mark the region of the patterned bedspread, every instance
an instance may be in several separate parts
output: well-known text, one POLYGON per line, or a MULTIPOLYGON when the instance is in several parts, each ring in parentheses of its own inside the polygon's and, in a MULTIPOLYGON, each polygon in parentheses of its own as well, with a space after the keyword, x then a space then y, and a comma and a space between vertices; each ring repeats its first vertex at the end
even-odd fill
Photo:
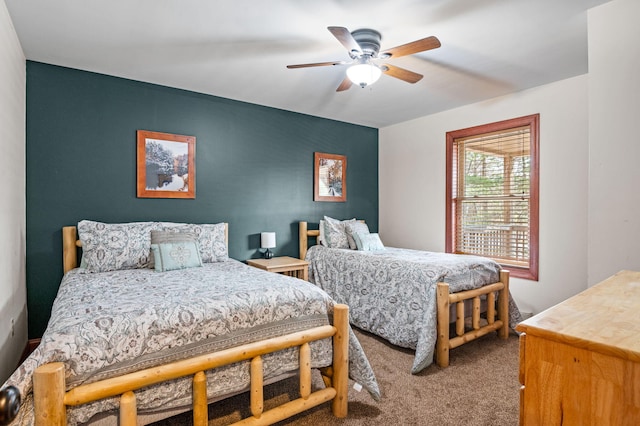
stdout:
MULTIPOLYGON (((326 293, 309 283, 278 274, 261 271, 234 260, 228 260, 189 269, 159 273, 150 268, 87 274, 76 268, 64 276, 52 308, 51 318, 39 346, 4 384, 17 386, 23 398, 23 405, 14 424, 33 424, 32 375, 37 366, 50 362, 60 361, 66 364, 67 388, 170 361, 281 335, 328 323, 335 303, 326 293)), ((142 413, 191 404, 191 379, 185 378, 136 391, 138 411, 142 413)), ((246 362, 220 368, 207 373, 207 387, 210 398, 245 390, 249 383, 249 370, 246 362)), ((361 384, 378 400, 380 394, 374 374, 356 336, 350 332, 350 377, 361 384)), ((265 381, 298 369, 297 347, 263 357, 265 381)), ((69 424, 88 421, 94 414, 117 408, 117 399, 111 398, 66 410, 69 424)), ((312 367, 330 366, 332 359, 330 338, 312 343, 312 367)))
MULTIPOLYGON (((306 258, 310 263, 309 280, 323 289, 337 302, 349 305, 351 324, 382 337, 396 345, 416 350, 412 373, 417 373, 433 363, 437 333, 436 328, 437 317, 436 288, 438 282, 448 282, 451 292, 473 289, 499 280, 500 265, 486 258, 472 256, 430 252, 389 247, 379 251, 364 251, 329 248, 316 244, 308 250, 306 258)), ((520 313, 514 301, 510 298, 510 326, 514 327, 521 319, 520 313)))

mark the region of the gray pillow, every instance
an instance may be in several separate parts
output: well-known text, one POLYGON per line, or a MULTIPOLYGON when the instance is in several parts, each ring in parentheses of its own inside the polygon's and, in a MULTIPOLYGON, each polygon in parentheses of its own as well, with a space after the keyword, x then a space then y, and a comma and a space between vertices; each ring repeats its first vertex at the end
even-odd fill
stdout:
POLYGON ((225 236, 225 223, 209 224, 183 224, 166 222, 161 224, 164 231, 177 232, 183 233, 187 232, 195 234, 199 245, 202 262, 207 263, 220 262, 228 260, 227 244, 225 236))
POLYGON ((169 243, 178 242, 193 241, 197 239, 196 234, 191 232, 181 232, 158 230, 151 230, 151 244, 169 243))

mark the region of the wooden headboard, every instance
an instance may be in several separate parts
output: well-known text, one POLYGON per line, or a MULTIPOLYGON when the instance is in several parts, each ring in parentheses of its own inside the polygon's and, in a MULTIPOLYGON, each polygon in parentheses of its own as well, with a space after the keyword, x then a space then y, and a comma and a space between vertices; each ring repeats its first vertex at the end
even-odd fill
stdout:
MULTIPOLYGON (((76 226, 66 226, 62 228, 63 263, 63 274, 79 266, 78 257, 78 248, 82 248, 82 243, 77 237, 77 230, 76 226)), ((228 252, 228 223, 225 222, 225 239, 228 252)))
MULTIPOLYGON (((317 245, 320 232, 319 230, 308 230, 308 223, 305 221, 299 221, 299 258, 304 261, 308 248, 308 242, 309 238, 315 238, 315 242, 317 245)), ((358 222, 366 223, 364 220, 358 220, 358 222)))
POLYGON ((62 228, 63 261, 63 273, 65 273, 72 269, 76 268, 78 265, 78 248, 82 247, 81 241, 77 239, 77 230, 76 226, 66 226, 62 228))
POLYGON ((308 230, 308 223, 305 221, 301 221, 299 224, 299 258, 304 261, 308 248, 308 239, 311 237, 316 239, 316 244, 318 238, 320 234, 320 230, 308 230))

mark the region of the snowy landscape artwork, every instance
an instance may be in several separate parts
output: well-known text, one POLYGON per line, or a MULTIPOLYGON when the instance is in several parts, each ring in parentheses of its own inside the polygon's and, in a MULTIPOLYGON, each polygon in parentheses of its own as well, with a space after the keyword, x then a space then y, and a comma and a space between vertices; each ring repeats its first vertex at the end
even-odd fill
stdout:
POLYGON ((342 202, 346 201, 346 157, 341 155, 318 153, 314 153, 314 201, 333 201, 342 202))
POLYGON ((179 191, 188 189, 188 145, 182 143, 148 138, 145 142, 145 146, 146 190, 160 190, 179 191))
POLYGON ((138 131, 138 197, 165 198, 195 198, 195 163, 194 159, 195 137, 190 136, 174 135, 155 132, 138 131))

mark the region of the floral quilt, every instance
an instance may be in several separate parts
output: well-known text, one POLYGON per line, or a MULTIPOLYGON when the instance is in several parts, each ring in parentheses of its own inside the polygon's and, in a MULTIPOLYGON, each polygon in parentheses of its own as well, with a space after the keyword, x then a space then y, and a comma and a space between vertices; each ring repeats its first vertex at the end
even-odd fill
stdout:
MULTIPOLYGON (((306 260, 310 262, 309 280, 324 290, 337 302, 349 305, 351 324, 384 338, 395 345, 416 350, 412 373, 417 373, 433 363, 437 333, 436 328, 437 318, 436 289, 438 281, 449 283, 450 292, 468 290, 499 281, 500 265, 484 257, 422 251, 389 247, 378 251, 364 251, 328 248, 317 244, 307 251, 306 260)), ((510 326, 514 327, 521 319, 520 312, 510 296, 510 326)))
MULTIPOLYGON (((335 302, 321 289, 302 280, 253 268, 233 259, 188 269, 157 273, 152 269, 123 270, 86 274, 75 268, 64 276, 52 308, 51 318, 39 346, 4 384, 17 386, 24 402, 14 424, 33 424, 32 374, 39 365, 57 361, 65 363, 67 388, 171 361, 281 335, 329 323, 335 302)), ((136 391, 137 406, 140 413, 191 404, 191 378, 184 378, 136 391)), ((210 398, 246 390, 249 383, 249 371, 246 361, 207 372, 207 387, 210 398)), ((376 400, 381 396, 374 373, 355 335, 350 332, 350 378, 362 384, 376 400)), ((263 357, 265 381, 298 369, 298 348, 293 348, 263 357)), ((97 413, 117 409, 117 398, 108 398, 92 403, 67 409, 68 424, 74 424, 87 421, 97 413)), ((313 367, 328 366, 333 361, 330 338, 311 343, 313 367)))

